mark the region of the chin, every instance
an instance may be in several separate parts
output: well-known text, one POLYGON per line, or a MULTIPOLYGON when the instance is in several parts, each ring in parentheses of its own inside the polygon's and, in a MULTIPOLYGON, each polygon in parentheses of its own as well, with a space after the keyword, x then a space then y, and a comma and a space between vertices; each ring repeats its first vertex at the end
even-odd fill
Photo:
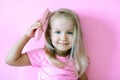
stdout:
POLYGON ((62 52, 66 52, 71 49, 57 49, 62 52))

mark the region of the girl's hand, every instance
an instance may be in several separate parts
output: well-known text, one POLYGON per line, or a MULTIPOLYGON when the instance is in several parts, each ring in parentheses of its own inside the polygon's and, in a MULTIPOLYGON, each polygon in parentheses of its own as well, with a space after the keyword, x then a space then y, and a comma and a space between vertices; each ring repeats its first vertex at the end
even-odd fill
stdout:
POLYGON ((48 20, 51 14, 50 10, 48 9, 46 9, 41 20, 36 21, 27 31, 27 33, 26 31, 27 36, 32 37, 30 38, 34 37, 38 40, 39 40, 42 34, 45 29, 47 24, 48 24, 48 20))
POLYGON ((41 20, 39 20, 37 21, 27 30, 26 35, 30 37, 31 38, 35 36, 36 29, 37 30, 43 31, 43 26, 41 20))

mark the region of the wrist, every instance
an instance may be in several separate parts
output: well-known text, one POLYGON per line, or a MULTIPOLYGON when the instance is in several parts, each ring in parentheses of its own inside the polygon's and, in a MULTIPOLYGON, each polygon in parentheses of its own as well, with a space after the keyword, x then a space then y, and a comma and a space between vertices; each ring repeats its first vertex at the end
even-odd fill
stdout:
POLYGON ((27 34, 24 34, 24 35, 27 39, 31 39, 32 37, 27 34))

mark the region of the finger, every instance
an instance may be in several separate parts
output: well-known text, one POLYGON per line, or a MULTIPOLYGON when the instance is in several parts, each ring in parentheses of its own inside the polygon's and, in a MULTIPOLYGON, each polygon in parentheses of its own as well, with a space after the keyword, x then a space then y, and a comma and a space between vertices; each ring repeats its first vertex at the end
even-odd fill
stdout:
POLYGON ((42 23, 37 21, 38 22, 36 22, 31 26, 36 27, 42 28, 42 23))
POLYGON ((37 22, 41 22, 41 19, 40 19, 38 20, 37 21, 37 22))
POLYGON ((42 30, 36 30, 35 35, 35 39, 38 40, 39 40, 42 35, 42 30))

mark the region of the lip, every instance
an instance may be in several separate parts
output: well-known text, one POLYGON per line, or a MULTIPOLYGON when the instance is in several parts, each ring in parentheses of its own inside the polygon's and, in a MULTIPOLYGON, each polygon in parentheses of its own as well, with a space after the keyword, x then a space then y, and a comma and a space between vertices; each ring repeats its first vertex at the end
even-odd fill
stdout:
POLYGON ((64 45, 68 45, 70 43, 58 43, 64 45))

